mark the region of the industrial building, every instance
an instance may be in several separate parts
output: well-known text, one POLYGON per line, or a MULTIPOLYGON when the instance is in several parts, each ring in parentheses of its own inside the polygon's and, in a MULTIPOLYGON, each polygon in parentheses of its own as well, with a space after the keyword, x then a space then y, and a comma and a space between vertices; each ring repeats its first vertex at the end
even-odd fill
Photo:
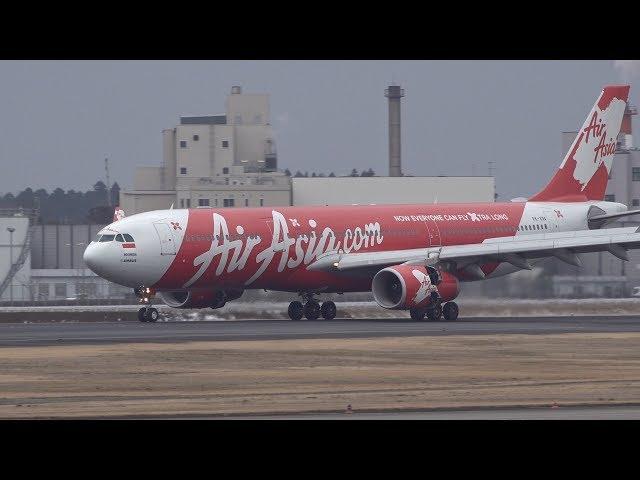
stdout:
POLYGON ((276 143, 269 120, 270 116, 269 94, 244 94, 240 86, 233 86, 226 102, 226 113, 210 115, 189 115, 180 117, 180 125, 162 132, 163 161, 161 166, 137 167, 133 189, 120 191, 120 204, 127 214, 169 208, 172 204, 176 208, 210 207, 214 208, 303 205, 391 203, 397 204, 460 201, 493 201, 495 190, 494 177, 419 177, 403 176, 401 168, 401 100, 405 95, 405 90, 392 84, 384 92, 388 100, 389 124, 389 177, 336 177, 292 178, 279 171, 276 143))
POLYGON ((29 212, 18 209, 1 209, 0 214, 0 247, 2 251, 0 255, 0 301, 8 301, 16 295, 23 296, 25 292, 23 291, 26 285, 28 296, 31 275, 30 268, 30 237, 31 233, 29 212))
POLYGON ((85 247, 104 225, 48 225, 36 224, 37 212, 33 210, 13 209, 0 212, 0 302, 7 304, 19 304, 35 302, 78 302, 100 299, 124 299, 131 296, 131 290, 112 283, 99 277, 86 267, 82 258, 85 247))
POLYGON ((180 125, 162 132, 163 160, 161 167, 137 167, 133 190, 121 191, 120 204, 127 214, 169 208, 172 204, 177 208, 214 207, 245 207, 289 205, 291 193, 290 178, 277 170, 278 162, 275 140, 270 122, 269 98, 267 94, 244 94, 240 86, 233 86, 226 102, 226 113, 209 115, 189 115, 180 117, 180 125))
MULTIPOLYGON (((145 211, 170 208, 214 208, 304 205, 441 203, 448 202, 494 202, 495 186, 494 177, 421 177, 403 176, 401 165, 401 100, 406 94, 399 86, 391 85, 385 91, 389 112, 389 177, 336 177, 292 178, 279 171, 275 138, 270 122, 269 94, 244 94, 240 86, 233 86, 226 102, 225 113, 205 115, 183 115, 176 126, 162 131, 163 158, 160 166, 145 166, 136 168, 133 189, 120 191, 120 205, 128 215, 145 211)), ((131 290, 111 283, 97 276, 87 268, 82 259, 85 247, 104 225, 42 225, 35 222, 37 212, 0 212, 0 302, 60 302, 69 301, 124 300, 131 297, 131 290)), ((288 163, 295 166, 295 158, 288 163)))
POLYGON ((292 205, 339 205, 362 204, 400 204, 423 203, 472 202, 490 202, 494 201, 495 178, 487 177, 340 177, 304 178, 292 178, 292 205))

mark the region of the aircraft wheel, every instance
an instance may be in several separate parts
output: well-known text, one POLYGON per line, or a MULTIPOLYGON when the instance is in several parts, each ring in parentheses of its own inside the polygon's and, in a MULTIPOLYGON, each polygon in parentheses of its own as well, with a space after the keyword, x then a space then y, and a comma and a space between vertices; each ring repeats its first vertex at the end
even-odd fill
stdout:
POLYGON ((304 308, 301 302, 298 301, 294 301, 289 304, 288 311, 288 315, 291 320, 301 320, 303 316, 304 312, 304 308))
POLYGON ((335 318, 337 311, 337 309, 335 303, 331 301, 326 301, 328 302, 323 302, 321 308, 321 314, 323 318, 327 320, 331 320, 335 318))
POLYGON ((304 316, 309 320, 315 320, 319 318, 321 310, 319 303, 315 301, 310 301, 305 304, 304 309, 304 316))
POLYGON ((146 322, 147 320, 145 316, 146 310, 146 308, 140 308, 138 312, 138 320, 141 322, 146 322))
POLYGON ((145 317, 147 322, 155 322, 158 320, 159 316, 158 310, 154 308, 148 308, 145 314, 145 317))
POLYGON ((454 321, 458 318, 459 310, 458 305, 454 302, 449 302, 444 305, 443 309, 443 315, 446 321, 454 321))
POLYGON ((416 321, 421 321, 424 319, 425 313, 426 313, 424 309, 418 308, 410 308, 409 312, 412 319, 416 321))
POLYGON ((442 316, 442 309, 441 305, 438 304, 434 306, 427 309, 426 314, 427 318, 432 321, 439 320, 442 316))

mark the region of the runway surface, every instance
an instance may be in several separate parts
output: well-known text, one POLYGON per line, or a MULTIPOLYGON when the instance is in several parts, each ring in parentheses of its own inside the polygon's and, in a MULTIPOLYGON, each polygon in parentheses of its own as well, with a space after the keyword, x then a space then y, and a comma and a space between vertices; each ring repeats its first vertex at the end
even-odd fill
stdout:
POLYGON ((416 322, 405 318, 399 319, 308 321, 272 320, 247 320, 200 322, 160 322, 153 324, 134 322, 40 323, 16 323, 0 324, 0 346, 131 343, 148 342, 256 340, 322 338, 351 338, 456 335, 525 334, 624 332, 640 332, 640 316, 574 316, 570 317, 489 317, 460 319, 454 322, 416 322))
MULTIPOLYGON (((246 416, 228 417, 224 419, 235 420, 635 420, 640 419, 640 406, 588 406, 548 408, 515 408, 468 410, 445 410, 413 412, 352 413, 308 414, 273 416, 246 416)), ((221 417, 197 417, 201 419, 212 419, 221 417)))

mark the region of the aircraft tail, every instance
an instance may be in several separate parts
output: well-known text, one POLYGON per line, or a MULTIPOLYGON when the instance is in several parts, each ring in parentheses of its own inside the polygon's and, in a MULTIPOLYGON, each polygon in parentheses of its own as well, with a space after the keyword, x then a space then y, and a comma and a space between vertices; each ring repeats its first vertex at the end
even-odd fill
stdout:
POLYGON ((610 172, 624 113, 626 108, 630 86, 626 85, 605 86, 602 91, 556 173, 544 189, 529 199, 529 201, 574 201, 603 200, 610 172))
POLYGON ((113 218, 113 222, 119 221, 120 220, 125 217, 125 212, 118 206, 116 206, 115 209, 113 218))

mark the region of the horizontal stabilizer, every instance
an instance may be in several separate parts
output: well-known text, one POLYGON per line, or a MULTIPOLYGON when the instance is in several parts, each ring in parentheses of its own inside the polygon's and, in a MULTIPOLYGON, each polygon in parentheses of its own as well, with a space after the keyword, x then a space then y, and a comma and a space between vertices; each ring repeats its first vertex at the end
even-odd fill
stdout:
POLYGON ((631 210, 623 212, 606 214, 593 215, 588 219, 589 227, 592 228, 598 228, 609 221, 624 217, 629 216, 640 214, 640 210, 631 210))

